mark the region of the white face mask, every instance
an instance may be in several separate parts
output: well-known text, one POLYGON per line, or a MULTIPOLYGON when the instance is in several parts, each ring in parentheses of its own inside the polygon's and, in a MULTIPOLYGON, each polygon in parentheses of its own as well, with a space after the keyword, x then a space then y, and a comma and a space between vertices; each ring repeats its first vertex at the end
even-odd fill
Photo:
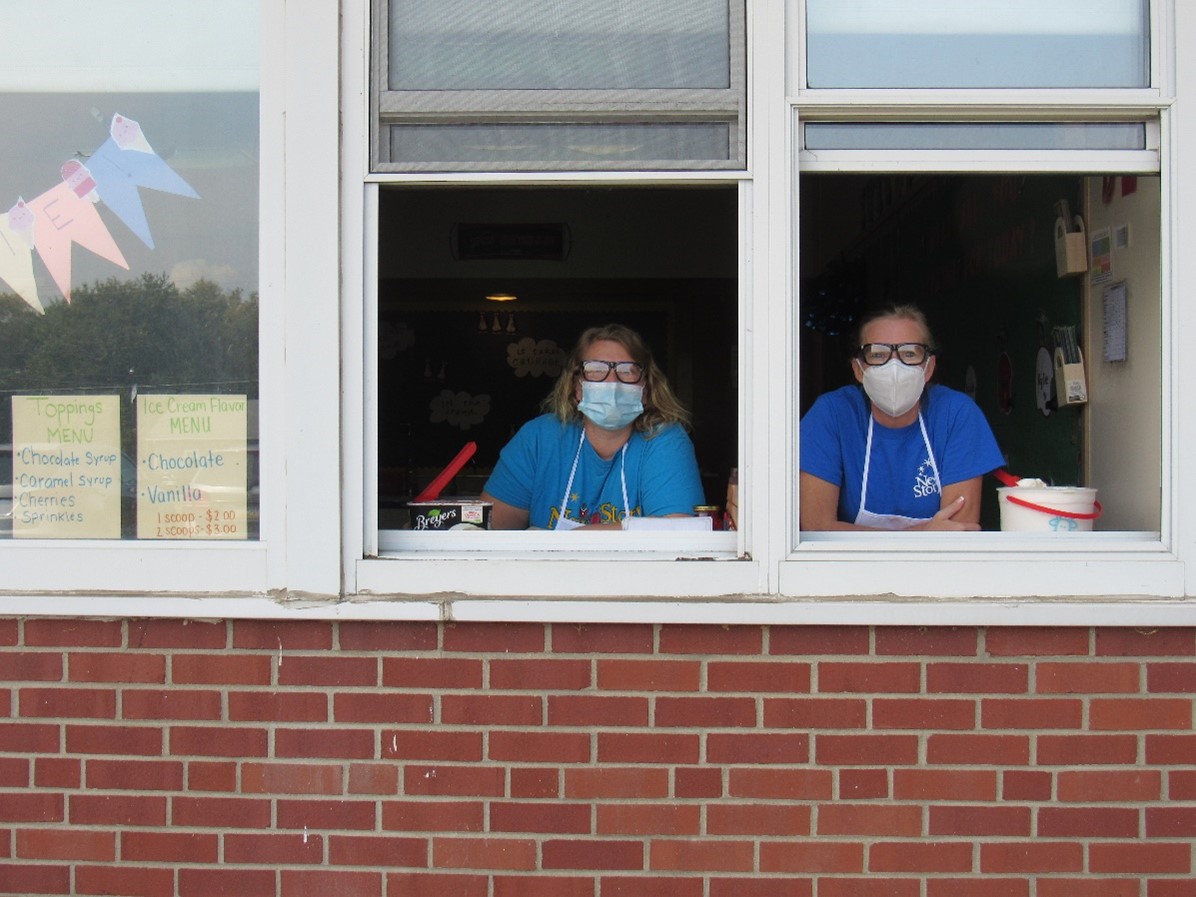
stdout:
POLYGON ((884 364, 877 366, 864 366, 863 377, 863 388, 874 405, 890 417, 899 417, 909 411, 918 403, 925 385, 925 366, 913 366, 904 364, 894 357, 884 364))

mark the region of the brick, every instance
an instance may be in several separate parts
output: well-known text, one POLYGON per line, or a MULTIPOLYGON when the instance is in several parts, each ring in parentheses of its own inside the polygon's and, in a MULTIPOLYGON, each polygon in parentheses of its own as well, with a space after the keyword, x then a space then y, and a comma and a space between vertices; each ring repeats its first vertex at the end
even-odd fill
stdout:
POLYGON ((573 726, 605 728, 626 727, 642 727, 649 724, 649 704, 647 698, 628 696, 606 695, 569 695, 565 696, 548 696, 547 719, 549 726, 573 726))
POLYGON ((386 876, 387 894, 405 897, 489 897, 489 878, 485 875, 447 874, 442 872, 422 873, 391 873, 386 876))
POLYGON ((587 768, 565 769, 565 797, 572 799, 623 799, 636 800, 659 799, 668 797, 668 770, 652 768, 604 767, 599 769, 587 768))
POLYGON ((706 738, 706 749, 707 761, 711 763, 737 765, 786 764, 800 764, 809 762, 811 738, 806 734, 786 733, 710 733, 706 738))
POLYGON ((242 765, 241 776, 241 792, 248 794, 309 794, 338 795, 343 793, 343 770, 339 764, 272 763, 247 762, 242 765))
POLYGON ((228 864, 260 864, 283 865, 318 864, 322 862, 324 846, 322 837, 318 834, 300 833, 233 833, 223 834, 223 863, 228 864))
POLYGON ((594 654, 642 654, 651 653, 654 647, 654 627, 646 624, 554 624, 550 628, 553 653, 594 654))
POLYGON ((403 770, 403 793, 410 795, 488 796, 495 797, 502 796, 504 792, 505 777, 503 768, 467 765, 459 766, 432 766, 408 765, 403 770))
POLYGON ((592 830, 590 804, 584 803, 511 801, 513 802, 491 802, 488 831, 495 833, 530 833, 589 834, 592 830))
POLYGON ((1049 765, 1064 766, 1097 765, 1131 765, 1136 762, 1138 751, 1138 738, 1132 735, 1041 735, 1037 739, 1036 761, 1039 766, 1049 765))
POLYGON ((1136 731, 1156 729, 1190 730, 1193 725, 1193 703, 1191 699, 1175 698, 1113 698, 1109 699, 1092 699, 1090 706, 1090 725, 1093 730, 1129 730, 1136 731))
POLYGON ((276 806, 277 829, 291 829, 304 831, 341 830, 370 831, 376 828, 376 803, 371 800, 331 800, 322 799, 278 799, 276 806))
POLYGON ((598 732, 596 762, 607 764, 640 763, 694 764, 700 759, 701 740, 699 735, 668 732, 619 733, 598 732))
POLYGON ((274 870, 242 868, 231 869, 217 868, 185 868, 178 869, 178 897, 246 897, 276 893, 276 874, 274 870))
POLYGON ((532 623, 452 623, 444 626, 443 637, 443 651, 461 653, 471 652, 492 655, 542 653, 546 650, 547 633, 544 625, 532 623))
POLYGON ((656 698, 654 724, 658 727, 691 727, 710 728, 751 727, 756 725, 756 703, 753 698, 673 697, 656 698))
POLYGON ((879 766, 914 765, 918 759, 918 737, 914 735, 833 735, 817 734, 815 738, 815 761, 824 766, 857 765, 879 766))
POLYGON ((64 671, 63 657, 60 653, 24 651, 9 652, 0 653, 0 681, 13 684, 28 682, 56 682, 62 680, 64 671))
POLYGON ((116 835, 112 832, 89 831, 74 828, 70 829, 29 829, 16 831, 16 857, 23 860, 67 860, 101 862, 112 862, 116 860, 116 835))
POLYGON ((1190 735, 1166 735, 1146 734, 1145 739, 1145 755, 1147 764, 1164 765, 1189 765, 1196 756, 1196 734, 1190 735))
POLYGON ((597 805, 597 820, 594 833, 601 835, 645 836, 696 836, 701 834, 701 809, 696 804, 664 803, 601 803, 597 805))
POLYGON ((937 842, 925 840, 913 843, 907 842, 880 842, 871 845, 868 852, 868 870, 874 873, 894 872, 917 873, 966 873, 972 871, 972 844, 965 842, 937 842))
POLYGON ((382 663, 382 686, 389 688, 412 689, 480 689, 483 685, 484 665, 482 660, 458 657, 385 657, 382 663))
POLYGON ((475 762, 482 760, 484 737, 481 731, 441 729, 431 730, 422 729, 404 730, 385 730, 382 734, 382 759, 388 759, 475 762))
POLYGON ((870 631, 867 627, 821 626, 774 626, 769 628, 769 655, 867 655, 871 649, 870 631))
POLYGON ((271 827, 271 801, 267 799, 233 797, 225 798, 176 796, 171 799, 171 822, 173 826, 217 829, 224 831, 231 829, 259 829, 271 827))
POLYGON ((491 689, 510 690, 558 691, 573 691, 592 687, 592 663, 588 660, 558 659, 512 660, 494 659, 489 664, 489 685, 491 689))
POLYGON ((313 895, 335 894, 347 897, 383 897, 383 877, 381 873, 358 871, 305 869, 301 870, 282 870, 279 875, 280 879, 279 897, 309 897, 313 895))
POLYGON ((861 843, 844 841, 812 839, 781 843, 766 841, 760 843, 760 872, 767 874, 858 874, 864 871, 865 846, 861 843))
POLYGON ((274 756, 279 759, 298 758, 360 759, 374 759, 376 735, 372 730, 361 729, 331 728, 326 730, 296 729, 276 729, 274 737, 274 756))
POLYGON ((821 836, 868 836, 891 837, 919 837, 922 832, 922 807, 909 805, 860 803, 819 804, 815 819, 815 833, 821 836))
POLYGON ((1090 654, 1090 633, 1088 629, 1059 627, 1009 627, 988 629, 985 634, 985 650, 988 655, 996 657, 1064 656, 1082 656, 1090 654))
POLYGON ((1092 876, 1086 876, 1081 878, 1042 878, 1037 880, 1037 897, 1075 897, 1079 894, 1089 897, 1140 897, 1140 882, 1136 879, 1099 879, 1092 876))
POLYGON ((1178 880, 1155 879, 1147 881, 1147 897, 1193 897, 1196 893, 1196 882, 1189 878, 1178 880))
POLYGON ((1078 700, 1064 699, 1016 698, 1003 699, 995 698, 981 700, 981 726, 986 729, 1071 729, 1080 728, 1083 718, 1083 704, 1078 700))
POLYGON ((828 769, 804 769, 732 768, 729 774, 729 796, 742 799, 777 800, 827 800, 833 797, 834 774, 828 769))
POLYGON ((1067 802, 1133 802, 1156 801, 1162 797, 1162 774, 1156 770, 1133 769, 1129 770, 1108 770, 1060 771, 1057 777, 1057 800, 1067 802))
POLYGON ((928 800, 949 801, 992 801, 996 799, 997 789, 997 774, 995 770, 955 770, 895 769, 893 775, 893 793, 896 800, 924 801, 928 800))
POLYGON ((205 654, 174 654, 171 659, 170 670, 172 683, 180 685, 219 685, 266 686, 272 683, 272 659, 271 655, 205 654))
POLYGON ((674 770, 674 797, 680 799, 718 798, 724 796, 723 777, 722 771, 716 768, 709 768, 687 767, 674 770))
POLYGON ((609 691, 652 692, 697 692, 701 685, 701 662, 688 660, 632 660, 600 659, 597 663, 597 684, 599 688, 609 691))
POLYGON ((868 723, 868 705, 865 699, 803 698, 795 699, 774 699, 764 698, 763 724, 770 728, 790 728, 803 730, 818 729, 863 729, 868 723))
POLYGON ((163 795, 92 794, 70 794, 68 801, 68 819, 72 826, 145 826, 162 827, 167 823, 167 798, 163 795))
POLYGON ((1192 870, 1192 849, 1190 843, 1149 843, 1117 841, 1115 842, 1093 843, 1089 846, 1089 871, 1095 873, 1176 874, 1190 874, 1192 870))
POLYGON ((428 695, 384 694, 376 693, 342 693, 334 695, 332 708, 334 721, 338 723, 427 724, 434 720, 433 699, 428 695))
POLYGON ((156 619, 152 620, 133 620, 128 622, 128 643, 131 648, 191 650, 204 649, 214 651, 225 649, 228 643, 228 626, 226 621, 156 619))
MULTIPOLYGON (((455 869, 518 870, 529 871, 536 868, 536 842, 530 839, 518 838, 484 838, 442 837, 433 839, 432 850, 433 864, 436 868, 455 869)), ((590 844, 594 857, 594 864, 577 867, 563 866, 551 861, 552 851, 550 845, 558 845, 563 842, 545 842, 543 868, 608 868, 598 864, 598 851, 595 845, 590 844)))
POLYGON ((1147 690, 1152 693, 1196 693, 1196 663, 1185 662, 1183 663, 1152 663, 1147 666, 1147 690))
POLYGON ((24 643, 26 647, 97 648, 119 648, 123 642, 123 623, 119 621, 86 620, 73 618, 26 619, 23 627, 24 643))
MULTIPOLYGON (((968 734, 944 734, 932 733, 927 738, 927 762, 936 765, 972 765, 1021 766, 1030 763, 1030 736, 1020 735, 968 734)), ((1040 743, 1043 736, 1039 736, 1040 743)))
POLYGON ((264 729, 220 726, 174 726, 169 729, 169 754, 176 756, 218 756, 240 758, 265 757, 268 749, 267 733, 264 729))
POLYGON ((1086 663, 1082 662, 1060 663, 1044 663, 1037 664, 1035 672, 1036 691, 1041 694, 1128 694, 1140 691, 1141 683, 1141 668, 1137 664, 1123 663, 1086 663))
POLYGON ((904 699, 873 699, 873 729, 970 730, 975 728, 977 720, 977 706, 973 700, 948 700, 921 697, 904 699))
POLYGON ((817 691, 822 694, 841 693, 918 693, 921 689, 921 669, 918 663, 888 662, 848 662, 820 662, 817 666, 817 691))
POLYGON ((451 725, 503 726, 537 726, 543 722, 543 698, 530 695, 496 695, 484 693, 467 695, 446 695, 441 698, 441 718, 443 723, 451 725))
POLYGON ((17 645, 20 637, 20 626, 18 620, 11 618, 6 619, 0 619, 0 646, 4 646, 11 647, 17 645))
POLYGON ((849 768, 838 771, 838 779, 837 798, 847 801, 886 798, 891 796, 888 771, 883 769, 853 769, 849 768))
POLYGON ((1140 830, 1140 811, 1132 808, 1098 807, 1044 807, 1039 810, 1037 832, 1040 837, 1065 838, 1069 837, 1086 838, 1136 838, 1140 830))
POLYGON ((875 653, 879 656, 910 656, 917 657, 940 656, 976 656, 979 646, 979 631, 971 627, 877 627, 875 634, 875 653))
MULTIPOLYGON (((1029 897, 1029 880, 1017 878, 997 878, 990 875, 982 878, 931 878, 926 881, 926 897, 1029 897)), ((1083 893, 1088 897, 1087 892, 1080 889, 1070 892, 1073 896, 1078 893, 1083 893)), ((1038 890, 1040 897, 1043 892, 1038 890)))
POLYGON ((809 835, 811 830, 811 811, 809 806, 775 805, 754 803, 742 804, 718 803, 707 807, 706 831, 708 835, 723 836, 792 837, 809 835))
POLYGON ((494 897, 593 897, 596 889, 592 878, 573 875, 547 875, 542 872, 530 876, 512 875, 494 875, 494 897))
POLYGON ((1053 779, 1051 773, 1036 771, 1020 771, 1012 770, 1002 773, 1002 782, 1001 799, 1008 801, 1046 801, 1052 799, 1053 779))
POLYGON ((156 760, 90 759, 85 764, 86 787, 91 790, 152 791, 182 791, 184 780, 184 765, 177 761, 156 760))
POLYGON ((591 737, 589 733, 557 732, 547 730, 528 732, 495 731, 489 734, 488 759, 501 762, 561 763, 591 763, 591 737))
POLYGON ((80 865, 75 867, 75 894, 119 894, 123 897, 171 897, 174 893, 174 874, 172 869, 139 867, 135 876, 131 876, 128 869, 117 866, 92 866, 80 865))
POLYGON ((373 621, 344 621, 337 624, 337 643, 342 652, 390 653, 397 652, 432 651, 439 647, 439 624, 432 622, 406 622, 384 623, 373 621))
POLYGON ((509 790, 511 798, 554 798, 560 796, 560 776, 558 770, 538 767, 512 768, 509 772, 510 783, 509 790))
POLYGON ((329 864, 335 866, 409 867, 416 868, 428 867, 429 853, 429 842, 425 838, 376 835, 334 835, 328 836, 328 848, 329 864))
POLYGON ((1146 825, 1146 837, 1151 838, 1196 838, 1196 807, 1147 807, 1145 811, 1146 825))
POLYGON ((27 754, 46 753, 57 753, 60 749, 60 727, 56 724, 22 723, 7 723, 0 723, 0 752, 7 752, 27 754))
POLYGON ((0 823, 45 823, 65 821, 65 800, 62 794, 28 791, 24 792, 5 793, 0 801, 0 823))
POLYGON ((733 662, 711 661, 707 667, 707 691, 712 692, 739 692, 752 694, 772 692, 809 693, 811 685, 811 667, 810 663, 754 661, 733 662))
POLYGON ((377 658, 344 656, 336 657, 299 655, 287 657, 284 663, 279 666, 277 673, 278 685, 283 686, 366 687, 377 686, 379 679, 377 658))
POLYGON ((662 625, 659 632, 659 654, 696 654, 704 656, 759 654, 763 651, 763 631, 757 626, 683 625, 662 625))
POLYGON ((308 620, 273 621, 269 620, 237 620, 233 622, 232 648, 246 650, 262 650, 279 657, 280 664, 284 662, 286 653, 307 650, 328 650, 332 648, 332 624, 324 621, 308 620))
POLYGON ((34 760, 34 784, 36 788, 78 789, 82 782, 82 761, 73 758, 39 757, 34 760))
POLYGON ((186 791, 215 791, 233 792, 237 790, 237 764, 232 762, 214 761, 192 761, 187 764, 187 778, 186 791))
POLYGON ((310 692, 233 692, 227 695, 229 721, 298 722, 329 722, 329 700, 323 693, 310 692))
POLYGON ((17 757, 0 757, 0 788, 27 788, 30 783, 30 775, 31 765, 28 759, 17 757))
POLYGON ((121 718, 128 720, 164 720, 219 721, 223 715, 222 699, 219 692, 173 688, 162 690, 149 690, 145 689, 123 690, 121 694, 121 718))
POLYGON ((544 840, 542 847, 542 869, 612 870, 640 870, 645 868, 645 847, 639 841, 617 840, 567 839, 544 840))
POLYGON ((479 801, 388 801, 382 804, 382 829, 386 831, 430 832, 443 831, 466 832, 480 832, 484 829, 485 811, 484 804, 479 801))
POLYGON ((6 864, 1 867, 4 876, 0 878, 0 893, 27 896, 43 894, 52 894, 56 895, 69 894, 71 890, 71 867, 65 864, 61 865, 37 864, 27 863, 25 864, 6 864))
POLYGON ((1029 837, 1032 833, 1032 820, 1030 808, 1017 806, 955 805, 929 806, 929 818, 928 833, 933 836, 982 837, 1029 837))
POLYGON ((710 897, 812 897, 813 884, 810 880, 755 877, 745 878, 719 877, 710 881, 710 897))
POLYGON ((1024 694, 1029 690, 1029 665, 1018 663, 930 663, 926 669, 926 691, 932 694, 1024 694))
POLYGON ((397 793, 398 783, 398 770, 394 765, 385 763, 354 763, 349 766, 348 794, 393 795, 397 793))
POLYGON ((602 897, 656 897, 703 897, 703 879, 697 876, 685 877, 666 877, 643 876, 626 877, 610 875, 600 878, 599 892, 602 897))
POLYGON ((1060 842, 1036 841, 1032 843, 1024 842, 1008 842, 984 843, 980 845, 980 873, 1075 873, 1083 870, 1084 846, 1073 842, 1060 842))
POLYGON ((1196 657, 1196 628, 1181 628, 1133 629, 1115 628, 1101 628, 1096 630, 1096 656, 1115 656, 1148 657, 1173 656, 1196 657))
POLYGON ((161 863, 176 865, 189 864, 213 864, 219 861, 219 836, 213 833, 191 832, 155 832, 153 831, 121 831, 120 838, 121 858, 122 862, 161 863))
POLYGON ((918 880, 906 878, 888 879, 876 875, 865 878, 827 878, 819 880, 818 893, 819 897, 920 897, 920 888, 918 880))
POLYGON ((162 654, 144 654, 128 651, 119 653, 72 653, 68 655, 67 673, 69 681, 79 683, 147 683, 164 684, 166 680, 166 660, 162 654))
POLYGON ((1174 770, 1169 773, 1168 782, 1169 800, 1183 800, 1196 801, 1196 771, 1186 771, 1174 770))
POLYGON ((754 844, 750 841, 719 840, 715 847, 708 839, 671 839, 652 841, 649 848, 649 869, 653 871, 730 872, 752 872, 754 863, 754 844))
POLYGON ((105 719, 116 719, 116 692, 110 689, 63 688, 49 688, 29 687, 18 690, 19 715, 26 718, 105 719))

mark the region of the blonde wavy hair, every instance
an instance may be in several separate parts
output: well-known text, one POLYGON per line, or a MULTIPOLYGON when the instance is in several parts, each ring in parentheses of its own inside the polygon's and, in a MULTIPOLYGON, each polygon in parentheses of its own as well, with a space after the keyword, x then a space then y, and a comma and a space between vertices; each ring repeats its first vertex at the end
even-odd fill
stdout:
POLYGON ((655 361, 649 347, 637 332, 626 326, 614 323, 587 329, 580 336, 551 392, 542 403, 542 410, 553 414, 564 423, 580 419, 576 389, 580 376, 581 364, 592 345, 599 341, 613 341, 623 346, 634 361, 643 368, 644 375, 642 379, 644 412, 633 422, 634 429, 650 437, 667 424, 676 424, 689 428, 690 415, 671 390, 666 377, 655 361))

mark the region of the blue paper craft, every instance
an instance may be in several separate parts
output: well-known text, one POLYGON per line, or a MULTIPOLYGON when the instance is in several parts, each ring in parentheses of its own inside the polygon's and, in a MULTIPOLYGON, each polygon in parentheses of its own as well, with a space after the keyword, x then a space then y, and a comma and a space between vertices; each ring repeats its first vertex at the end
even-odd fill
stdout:
POLYGON ((97 191, 104 204, 152 250, 154 245, 138 188, 143 187, 193 198, 199 198, 191 186, 155 153, 132 149, 121 149, 114 139, 110 138, 86 161, 97 186, 97 191))

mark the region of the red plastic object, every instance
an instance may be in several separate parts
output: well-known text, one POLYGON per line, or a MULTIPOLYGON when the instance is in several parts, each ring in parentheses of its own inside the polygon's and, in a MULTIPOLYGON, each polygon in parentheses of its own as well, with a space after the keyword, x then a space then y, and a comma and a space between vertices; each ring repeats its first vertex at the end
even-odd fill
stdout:
POLYGON ((432 501, 439 498, 441 492, 444 488, 460 470, 476 451, 478 445, 473 440, 466 444, 452 461, 436 476, 428 486, 412 500, 419 502, 426 501, 432 501))

